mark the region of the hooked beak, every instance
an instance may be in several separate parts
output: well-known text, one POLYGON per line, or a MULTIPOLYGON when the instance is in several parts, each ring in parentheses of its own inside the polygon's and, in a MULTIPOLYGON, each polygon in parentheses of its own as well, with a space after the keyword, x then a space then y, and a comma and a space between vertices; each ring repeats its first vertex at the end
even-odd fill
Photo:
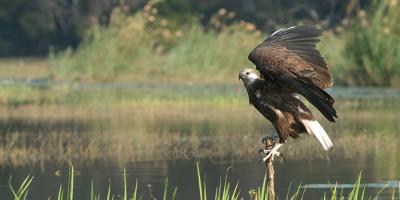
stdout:
POLYGON ((240 81, 242 79, 243 81, 242 76, 243 71, 242 69, 239 73, 238 78, 240 81))

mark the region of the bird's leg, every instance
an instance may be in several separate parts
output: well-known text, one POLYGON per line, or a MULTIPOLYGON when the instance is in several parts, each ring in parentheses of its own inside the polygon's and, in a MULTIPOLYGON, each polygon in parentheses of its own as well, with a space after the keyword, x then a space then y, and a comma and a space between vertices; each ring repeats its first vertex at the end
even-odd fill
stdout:
POLYGON ((279 151, 278 153, 278 149, 285 143, 281 143, 280 144, 278 135, 270 137, 266 137, 262 139, 262 143, 265 144, 265 149, 259 151, 262 152, 267 155, 263 158, 263 161, 265 161, 269 158, 274 159, 274 156, 279 156, 277 157, 283 158, 282 154, 279 151))
POLYGON ((275 156, 282 157, 281 153, 277 151, 279 150, 278 149, 282 146, 283 146, 284 143, 275 143, 272 149, 270 150, 264 150, 264 153, 268 154, 263 158, 264 163, 267 159, 271 158, 273 161, 274 157, 275 156))
POLYGON ((265 146, 266 144, 266 149, 264 149, 265 152, 267 149, 267 147, 271 147, 272 149, 272 145, 273 146, 277 143, 279 142, 279 135, 277 133, 273 133, 275 134, 272 134, 272 136, 267 136, 262 139, 262 142, 265 146))

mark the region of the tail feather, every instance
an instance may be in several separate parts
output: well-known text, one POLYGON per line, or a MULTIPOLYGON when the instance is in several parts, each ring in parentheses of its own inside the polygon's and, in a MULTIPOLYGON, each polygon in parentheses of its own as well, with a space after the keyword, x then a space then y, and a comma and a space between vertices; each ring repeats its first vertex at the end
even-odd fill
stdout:
POLYGON ((300 94, 303 96, 321 112, 329 121, 334 122, 335 122, 335 118, 337 118, 336 110, 333 106, 334 102, 334 100, 327 92, 311 83, 306 82, 300 79, 292 79, 291 82, 292 82, 291 86, 300 94))
POLYGON ((333 146, 333 144, 331 140, 323 128, 318 121, 312 120, 302 120, 303 123, 308 133, 315 136, 316 139, 320 142, 324 149, 326 151, 332 148, 333 146))

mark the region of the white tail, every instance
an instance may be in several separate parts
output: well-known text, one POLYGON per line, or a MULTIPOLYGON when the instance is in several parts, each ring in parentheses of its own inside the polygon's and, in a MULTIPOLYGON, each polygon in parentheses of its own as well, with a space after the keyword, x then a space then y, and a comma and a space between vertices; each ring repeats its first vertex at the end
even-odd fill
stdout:
POLYGON ((333 144, 331 140, 323 128, 319 123, 318 121, 302 120, 303 123, 308 133, 315 136, 316 138, 321 144, 326 151, 333 147, 333 144))

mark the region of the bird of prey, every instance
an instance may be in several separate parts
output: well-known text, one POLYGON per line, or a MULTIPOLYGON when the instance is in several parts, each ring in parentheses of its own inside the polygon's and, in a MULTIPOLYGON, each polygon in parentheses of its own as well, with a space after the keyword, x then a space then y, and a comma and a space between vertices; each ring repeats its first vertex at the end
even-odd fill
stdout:
POLYGON ((321 144, 324 150, 328 150, 333 147, 332 141, 318 121, 315 118, 312 113, 300 99, 298 95, 302 96, 306 99, 322 113, 329 121, 334 122, 337 117, 336 111, 334 107, 334 100, 324 89, 331 87, 333 83, 332 76, 324 59, 316 48, 316 44, 319 42, 322 31, 314 26, 298 26, 279 30, 270 35, 266 40, 259 45, 249 54, 248 58, 256 67, 260 75, 253 69, 244 69, 240 71, 239 77, 243 82, 248 94, 249 102, 267 119, 272 123, 280 139, 274 145, 272 149, 264 152, 268 155, 262 160, 273 159, 274 155, 279 155, 278 149, 286 142, 289 137, 296 138, 302 133, 306 133, 314 136, 321 144))

